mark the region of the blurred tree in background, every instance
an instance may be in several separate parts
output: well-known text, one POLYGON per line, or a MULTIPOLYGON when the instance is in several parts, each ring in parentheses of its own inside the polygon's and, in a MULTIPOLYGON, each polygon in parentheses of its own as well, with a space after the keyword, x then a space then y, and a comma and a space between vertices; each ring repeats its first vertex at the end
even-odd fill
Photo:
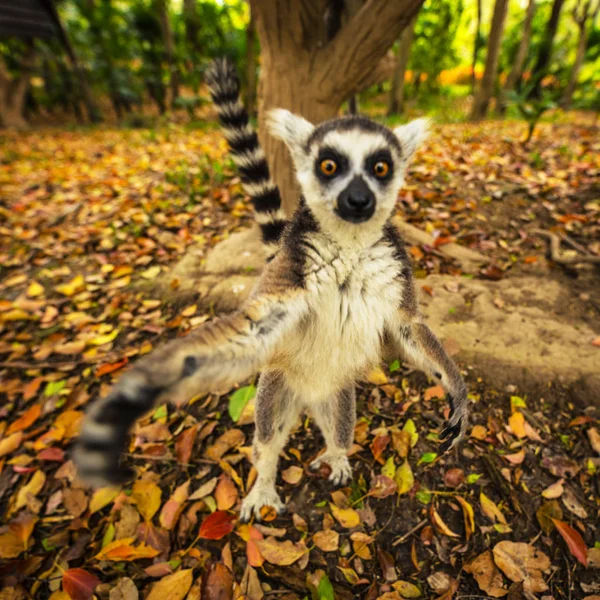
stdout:
POLYGON ((276 0, 255 1, 257 12, 251 16, 250 4, 243 0, 56 0, 26 0, 56 7, 65 36, 17 36, 0 22, 0 121, 4 126, 24 127, 28 124, 111 121, 144 124, 156 118, 197 119, 207 98, 202 76, 212 57, 227 55, 237 64, 244 83, 244 100, 252 113, 263 104, 286 104, 314 119, 326 118, 338 110, 342 101, 349 101, 361 92, 361 108, 369 110, 372 103, 385 104, 389 115, 405 112, 427 112, 445 118, 481 117, 490 111, 515 117, 522 114, 516 102, 526 87, 529 101, 550 94, 563 106, 598 110, 600 78, 600 0, 500 0, 494 3, 477 0, 406 2, 407 12, 417 6, 418 14, 397 33, 389 32, 391 23, 378 22, 369 35, 379 48, 377 64, 362 63, 355 57, 346 81, 339 80, 340 97, 324 102, 328 81, 313 77, 333 52, 338 59, 353 52, 352 40, 340 34, 364 7, 363 17, 374 15, 376 0, 320 0, 308 4, 290 0, 284 13, 276 0), (300 75, 305 65, 301 44, 285 59, 285 69, 277 66, 290 48, 269 47, 275 23, 264 15, 279 14, 284 20, 302 14, 302 20, 280 26, 282 39, 294 40, 293 28, 304 27, 305 39, 314 38, 313 74, 300 75), (288 102, 282 90, 294 88, 301 79, 304 83, 288 102), (258 93, 261 64, 272 74, 261 83, 262 95, 258 93), (366 67, 371 73, 370 79, 357 72, 366 67), (499 9, 496 30, 493 17, 499 9), (394 34, 394 45, 387 39, 394 34))

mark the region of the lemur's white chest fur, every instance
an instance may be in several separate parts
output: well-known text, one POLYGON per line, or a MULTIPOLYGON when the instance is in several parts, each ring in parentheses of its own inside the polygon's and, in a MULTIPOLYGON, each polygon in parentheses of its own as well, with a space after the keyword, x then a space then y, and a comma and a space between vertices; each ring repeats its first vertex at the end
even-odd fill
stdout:
POLYGON ((361 378, 380 361, 384 329, 397 311, 402 292, 402 285, 398 277, 398 264, 389 245, 382 241, 369 248, 358 250, 343 249, 324 236, 316 235, 310 237, 306 275, 306 285, 311 299, 306 317, 281 341, 275 353, 273 363, 283 369, 289 387, 309 404, 328 400, 341 389, 361 378))

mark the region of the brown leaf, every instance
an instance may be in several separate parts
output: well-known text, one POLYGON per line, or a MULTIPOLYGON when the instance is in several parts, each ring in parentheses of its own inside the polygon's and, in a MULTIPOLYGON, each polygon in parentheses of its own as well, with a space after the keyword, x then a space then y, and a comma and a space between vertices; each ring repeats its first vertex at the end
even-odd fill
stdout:
POLYGON ((183 509, 183 504, 188 500, 190 480, 188 480, 176 488, 172 495, 163 507, 160 513, 159 518, 160 525, 170 531, 175 525, 180 514, 183 509))
POLYGON ((127 577, 120 577, 117 581, 116 585, 110 590, 109 600, 139 600, 139 593, 133 580, 127 577))
POLYGON ((465 479, 465 474, 463 470, 459 468, 450 468, 444 475, 444 481, 445 485, 451 488, 455 489, 459 487, 464 483, 465 479))
POLYGON ((240 429, 229 429, 221 436, 217 440, 212 446, 207 449, 205 453, 207 457, 217 461, 221 459, 223 455, 233 448, 237 447, 243 444, 245 440, 245 435, 240 429))
POLYGON ((543 531, 548 535, 550 534, 554 527, 553 522, 554 519, 562 519, 562 511, 559 504, 554 500, 543 503, 537 511, 536 514, 538 521, 543 531))
POLYGON ((289 484, 294 485, 298 484, 301 480, 304 472, 302 468, 298 466, 293 465, 281 472, 281 474, 284 481, 289 484))
POLYGON ((386 434, 384 435, 380 435, 375 438, 371 444, 370 447, 375 460, 381 464, 384 464, 383 453, 390 441, 390 436, 386 434))
POLYGON ((595 427, 591 427, 587 432, 588 437, 591 445, 594 451, 598 454, 600 454, 600 432, 595 427))
POLYGON ((492 522, 506 524, 506 518, 502 512, 495 503, 482 492, 480 492, 480 500, 481 508, 483 512, 492 522))
POLYGON ((468 573, 472 574, 478 584, 480 589, 489 595, 497 598, 502 597, 508 594, 508 590, 504 587, 502 574, 495 565, 491 552, 487 550, 465 566, 464 570, 468 573))
POLYGON ((377 555, 378 561, 382 571, 384 580, 388 582, 393 582, 397 580, 397 574, 395 566, 395 562, 394 558, 391 554, 384 550, 379 546, 377 550, 377 555))
POLYGON ((571 553, 580 563, 586 567, 588 566, 587 553, 587 547, 582 537, 576 530, 566 523, 557 519, 551 519, 560 534, 566 542, 571 553))
POLYGON ((339 547, 339 534, 335 531, 331 529, 316 532, 313 536, 313 541, 316 546, 323 551, 328 552, 337 551, 339 547))
POLYGON ((205 577, 203 577, 201 598, 204 600, 233 600, 233 592, 234 580, 231 572, 226 566, 221 563, 213 563, 205 577))
POLYGON ((291 540, 279 541, 275 538, 271 536, 263 540, 257 540, 256 543, 264 559, 273 564, 281 566, 289 566, 298 560, 309 551, 303 544, 294 544, 291 540))
POLYGON ((189 464, 194 445, 199 428, 199 425, 197 424, 182 431, 177 438, 175 445, 177 459, 180 464, 189 464))
POLYGON ((548 469, 554 476, 565 479, 573 477, 580 471, 581 467, 573 460, 563 456, 556 455, 554 456, 547 456, 542 459, 541 464, 544 468, 548 469))
POLYGON ((19 431, 11 435, 4 437, 0 440, 0 458, 15 451, 20 445, 23 438, 23 433, 19 431))
POLYGON ((428 401, 435 398, 443 399, 445 396, 445 390, 441 385, 437 385, 426 389, 424 393, 424 401, 428 401))
POLYGON ((193 569, 184 569, 168 575, 155 584, 152 588, 146 600, 183 600, 191 587, 193 582, 193 569))
POLYGON ((65 488, 63 496, 63 504, 69 513, 74 517, 79 517, 84 513, 88 506, 88 497, 82 489, 74 488, 65 488))
POLYGON ((384 475, 376 475, 371 482, 371 488, 369 491, 369 496, 380 499, 388 497, 391 495, 395 494, 398 488, 396 481, 384 475))
POLYGON ((238 491, 231 478, 224 474, 220 474, 219 481, 214 494, 218 509, 224 511, 228 510, 234 506, 238 499, 238 491))
POLYGON ((581 519, 588 519, 588 514, 584 507, 580 501, 574 493, 571 488, 567 487, 561 499, 566 508, 571 512, 581 519))
POLYGON ((512 582, 522 582, 526 591, 534 593, 546 591, 548 587, 543 578, 542 573, 551 567, 550 559, 545 554, 534 547, 524 543, 517 543, 506 540, 500 542, 493 547, 494 562, 512 582))

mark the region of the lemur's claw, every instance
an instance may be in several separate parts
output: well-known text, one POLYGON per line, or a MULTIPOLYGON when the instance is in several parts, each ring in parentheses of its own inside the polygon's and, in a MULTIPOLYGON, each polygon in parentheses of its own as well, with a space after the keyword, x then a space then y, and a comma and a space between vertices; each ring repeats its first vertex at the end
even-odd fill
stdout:
POLYGON ((444 423, 444 427, 439 436, 439 438, 442 442, 439 448, 440 453, 444 453, 446 452, 460 441, 464 435, 465 425, 463 419, 459 418, 458 419, 452 418, 452 419, 444 423))

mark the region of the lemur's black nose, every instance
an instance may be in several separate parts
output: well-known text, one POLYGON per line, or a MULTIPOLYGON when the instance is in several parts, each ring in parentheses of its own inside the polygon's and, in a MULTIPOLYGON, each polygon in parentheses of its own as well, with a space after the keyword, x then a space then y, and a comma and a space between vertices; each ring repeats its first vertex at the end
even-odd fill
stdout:
POLYGON ((343 219, 350 222, 357 223, 363 222, 369 219, 374 213, 376 203, 374 194, 362 177, 356 176, 338 196, 337 211, 338 215, 343 219))

